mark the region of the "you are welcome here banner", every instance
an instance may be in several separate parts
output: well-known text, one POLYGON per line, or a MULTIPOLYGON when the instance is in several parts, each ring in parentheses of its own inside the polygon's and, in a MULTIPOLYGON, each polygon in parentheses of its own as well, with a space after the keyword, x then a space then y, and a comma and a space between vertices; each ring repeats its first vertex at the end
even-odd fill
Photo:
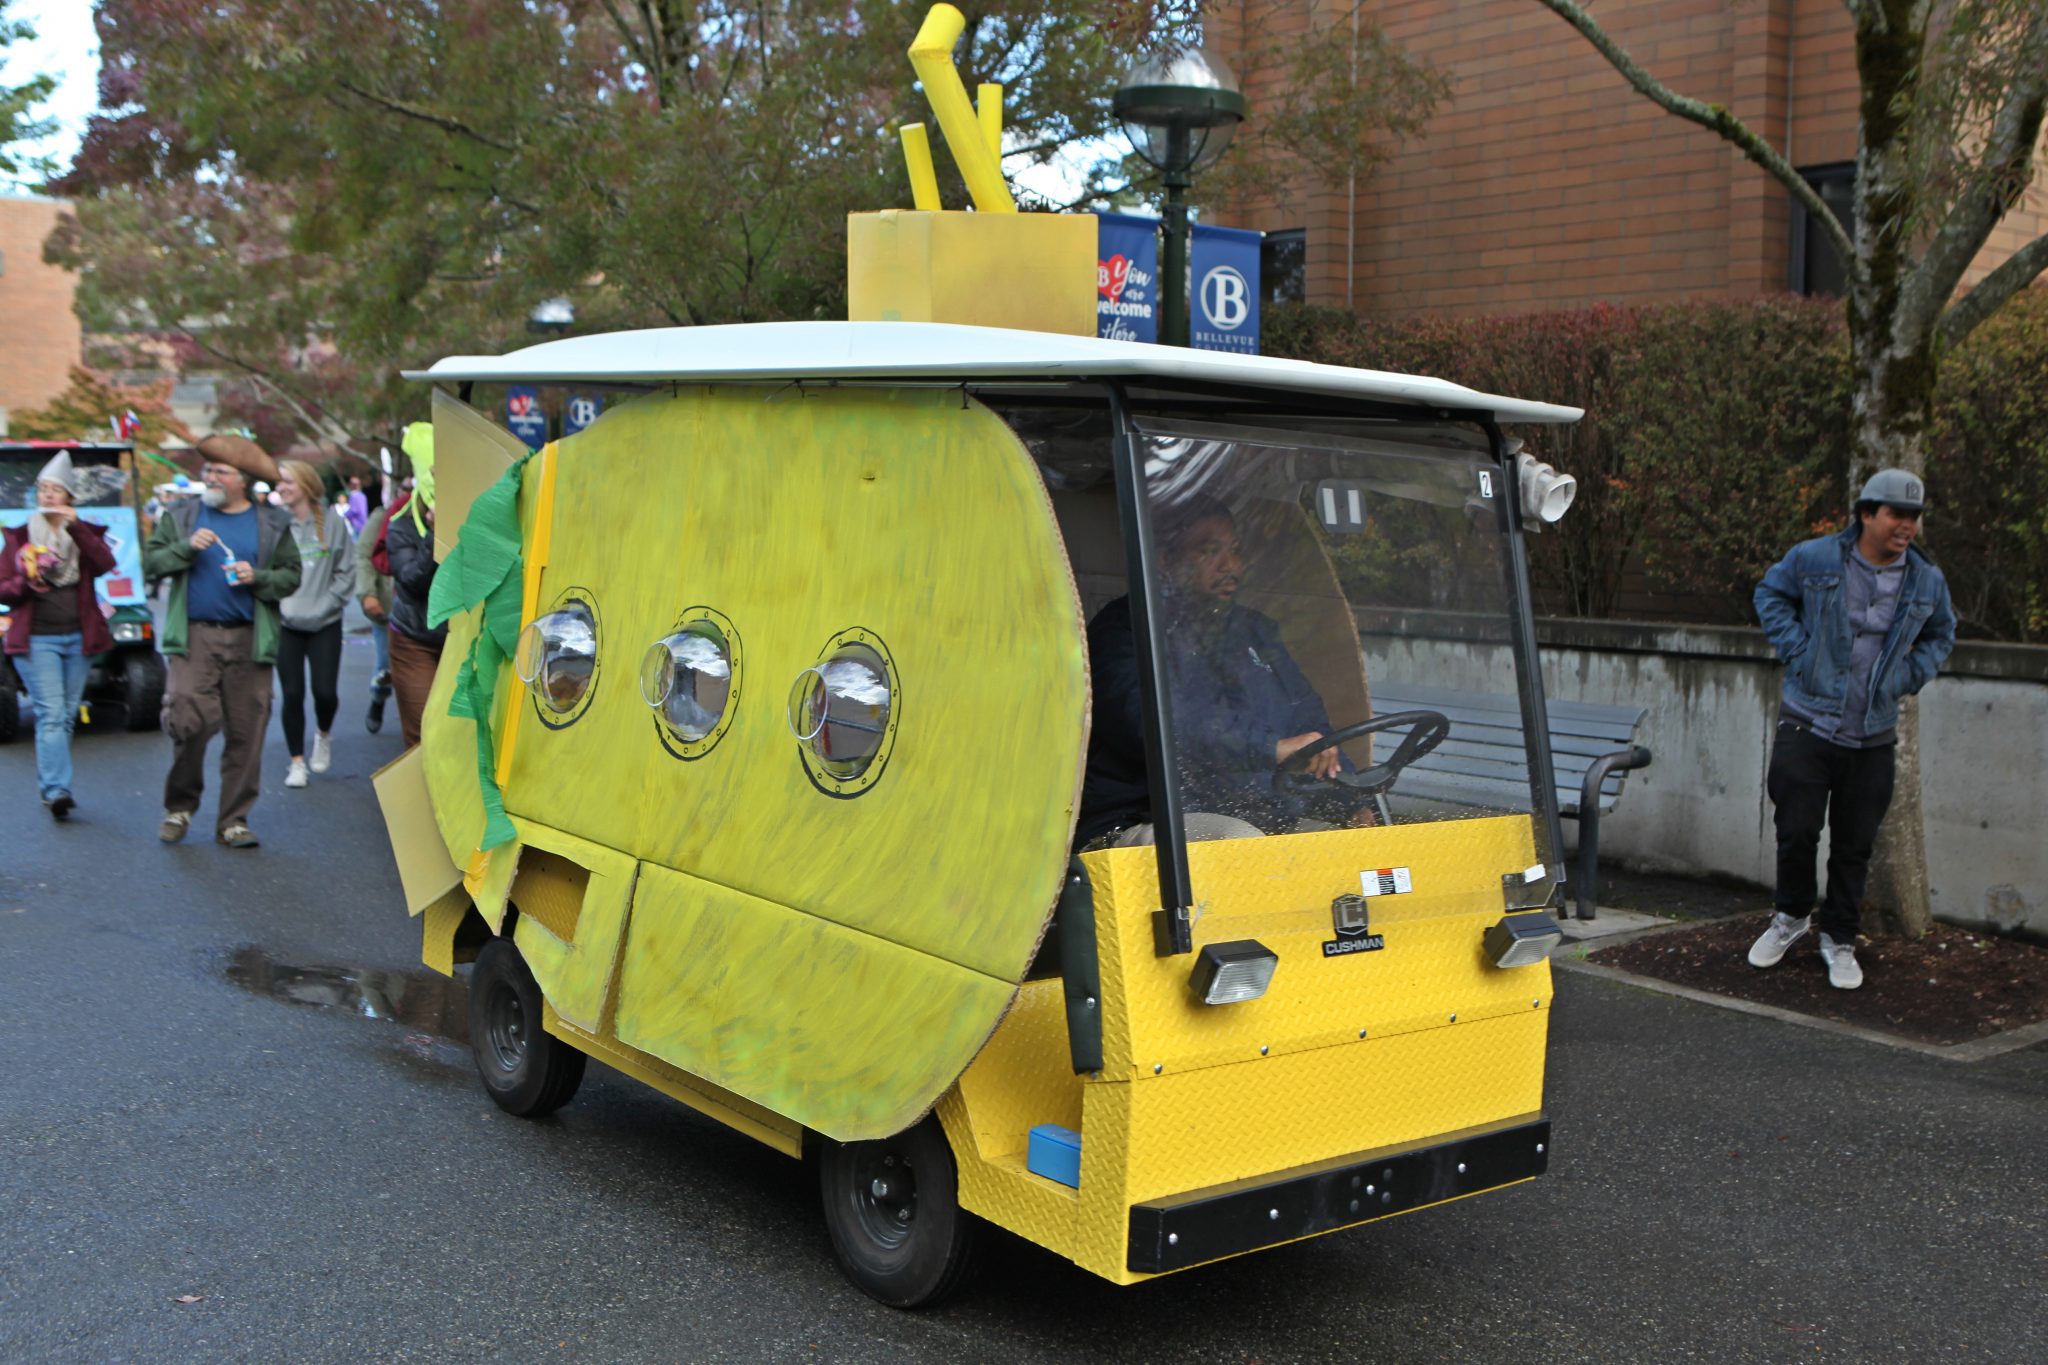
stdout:
MULTIPOLYGON (((1263 234, 1246 230, 1197 225, 1192 228, 1190 248, 1190 344, 1195 348, 1258 354, 1260 327, 1260 252, 1263 234)), ((1159 275, 1159 220, 1115 213, 1099 213, 1097 279, 1098 337, 1156 343, 1158 339, 1159 275)))

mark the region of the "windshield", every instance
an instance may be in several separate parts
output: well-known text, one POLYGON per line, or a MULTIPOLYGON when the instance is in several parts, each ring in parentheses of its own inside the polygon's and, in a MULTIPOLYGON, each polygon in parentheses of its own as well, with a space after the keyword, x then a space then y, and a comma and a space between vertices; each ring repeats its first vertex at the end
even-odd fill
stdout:
MULTIPOLYGON (((103 450, 72 450, 73 482, 82 519, 102 526, 115 557, 115 570, 93 580, 100 599, 111 606, 144 604, 140 556, 143 536, 134 509, 128 503, 129 473, 120 466, 117 451, 103 450)), ((0 526, 16 527, 25 524, 36 507, 36 477, 57 451, 54 447, 10 450, 0 456, 0 526)))
MULTIPOLYGON (((1258 838, 1342 827, 1528 814, 1531 800, 1511 639, 1509 541, 1502 527, 1499 474, 1481 433, 1453 428, 1387 427, 1368 437, 1155 421, 1135 424, 1154 562, 1167 723, 1187 839, 1258 838)), ((1116 837, 1135 843, 1148 835, 1131 809, 1116 837)), ((1090 639, 1099 652, 1109 637, 1100 622, 1090 639)))

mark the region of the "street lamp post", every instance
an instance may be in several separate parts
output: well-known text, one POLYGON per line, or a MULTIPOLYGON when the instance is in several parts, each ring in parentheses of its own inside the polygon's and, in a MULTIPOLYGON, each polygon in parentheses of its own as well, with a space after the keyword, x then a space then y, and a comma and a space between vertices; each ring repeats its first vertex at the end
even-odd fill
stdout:
POLYGON ((1223 154, 1248 107, 1233 73, 1222 60, 1199 48, 1180 48, 1146 57, 1135 64, 1112 99, 1112 112, 1123 124, 1139 156, 1161 171, 1166 194, 1160 301, 1160 341, 1185 347, 1189 341, 1187 294, 1188 226, 1186 196, 1194 171, 1211 165, 1223 154))
MULTIPOLYGON (((568 297, 554 296, 543 300, 532 309, 527 318, 527 329, 551 339, 565 335, 575 324, 576 312, 572 301, 568 297)), ((558 439, 562 434, 562 422, 558 402, 550 402, 543 398, 548 439, 558 439)))

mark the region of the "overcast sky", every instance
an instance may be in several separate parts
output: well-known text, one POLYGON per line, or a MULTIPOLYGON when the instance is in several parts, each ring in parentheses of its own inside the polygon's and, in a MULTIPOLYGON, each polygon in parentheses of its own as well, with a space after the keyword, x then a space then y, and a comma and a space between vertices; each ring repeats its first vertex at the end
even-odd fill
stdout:
POLYGON ((0 67, 0 84, 14 87, 42 72, 57 76, 60 85, 52 99, 35 110, 39 116, 54 118, 60 127, 52 137, 16 148, 18 153, 50 155, 67 167, 97 101, 98 49, 90 0, 14 0, 6 9, 7 18, 29 22, 36 30, 37 40, 7 47, 4 67, 0 67))

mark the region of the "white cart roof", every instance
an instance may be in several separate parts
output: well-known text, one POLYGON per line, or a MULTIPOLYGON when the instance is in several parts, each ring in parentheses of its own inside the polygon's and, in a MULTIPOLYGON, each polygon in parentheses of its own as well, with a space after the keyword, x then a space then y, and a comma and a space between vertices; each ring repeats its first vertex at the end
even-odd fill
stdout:
POLYGON ((616 384, 820 380, 916 381, 1145 379, 1226 385, 1491 413, 1501 423, 1572 423, 1584 416, 1581 409, 1486 394, 1438 379, 1256 356, 1027 331, 932 323, 812 321, 669 328, 565 338, 521 349, 501 357, 453 356, 405 377, 434 381, 616 384))

